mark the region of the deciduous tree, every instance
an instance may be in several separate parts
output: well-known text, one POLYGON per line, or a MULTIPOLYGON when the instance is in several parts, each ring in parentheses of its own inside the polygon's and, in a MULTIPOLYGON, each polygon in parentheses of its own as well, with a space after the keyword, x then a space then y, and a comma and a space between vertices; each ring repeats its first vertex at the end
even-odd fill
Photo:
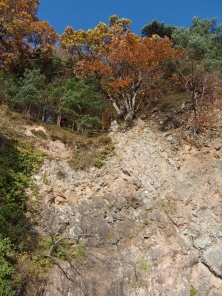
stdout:
POLYGON ((164 70, 164 62, 168 59, 173 59, 178 57, 182 54, 180 50, 174 49, 171 42, 167 37, 163 39, 157 36, 153 38, 140 38, 129 31, 124 34, 114 34, 109 43, 100 45, 96 59, 92 60, 88 60, 86 59, 78 63, 78 69, 82 76, 83 75, 92 74, 99 78, 108 97, 111 101, 118 115, 121 116, 124 112, 126 121, 131 121, 143 101, 147 96, 150 90, 156 87, 163 76, 164 70))
POLYGON ((130 27, 131 21, 123 18, 119 19, 117 15, 112 15, 109 20, 109 25, 105 24, 106 23, 101 22, 93 29, 91 29, 86 32, 82 30, 77 30, 79 31, 74 30, 70 25, 65 30, 65 32, 61 36, 61 46, 68 51, 69 54, 78 61, 83 60, 95 60, 102 46, 110 42, 112 38, 115 34, 124 34, 130 27))
POLYGON ((33 57, 33 54, 39 46, 44 54, 49 54, 52 50, 52 48, 56 41, 58 36, 54 29, 45 21, 39 21, 36 15, 40 1, 38 0, 31 0, 27 1, 23 0, 2 0, 0 3, 0 22, 3 29, 0 30, 5 34, 1 34, 2 38, 0 44, 0 67, 11 69, 20 62, 24 63, 33 57))

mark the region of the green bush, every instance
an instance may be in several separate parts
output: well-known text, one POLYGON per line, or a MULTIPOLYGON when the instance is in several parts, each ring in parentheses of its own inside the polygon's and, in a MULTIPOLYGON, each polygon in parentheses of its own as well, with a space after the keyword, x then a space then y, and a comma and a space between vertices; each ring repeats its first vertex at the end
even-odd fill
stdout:
POLYGON ((191 296, 195 296, 197 292, 197 291, 194 286, 195 285, 191 284, 190 295, 191 296))
POLYGON ((99 168, 103 165, 103 161, 102 160, 98 158, 94 158, 93 163, 94 161, 94 165, 98 168, 99 168))
POLYGON ((26 202, 27 198, 26 189, 31 183, 31 175, 39 166, 42 160, 42 156, 34 152, 31 146, 27 143, 23 142, 17 138, 13 139, 2 137, 1 140, 2 143, 0 149, 0 235, 0 295, 15 295, 17 287, 21 285, 21 280, 16 272, 17 268, 18 259, 23 252, 31 251, 35 238, 32 238, 30 233, 31 221, 26 216, 27 206, 26 202))

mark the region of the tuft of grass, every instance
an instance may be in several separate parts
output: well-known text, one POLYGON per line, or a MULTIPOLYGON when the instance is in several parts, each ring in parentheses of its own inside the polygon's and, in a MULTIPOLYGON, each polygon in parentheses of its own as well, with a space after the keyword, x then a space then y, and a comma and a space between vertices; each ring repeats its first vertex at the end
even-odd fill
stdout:
POLYGON ((46 134, 43 130, 39 129, 40 130, 32 129, 31 130, 32 134, 38 138, 46 140, 48 138, 46 134))
POLYGON ((101 145, 107 145, 112 143, 112 141, 111 137, 104 135, 100 135, 102 136, 98 136, 96 139, 96 142, 101 145))
POLYGON ((137 261, 137 263, 141 266, 144 271, 147 271, 152 270, 152 266, 148 265, 145 259, 143 258, 137 261))
POLYGON ((77 141, 82 138, 80 137, 82 136, 78 136, 74 133, 67 129, 54 125, 55 124, 44 123, 44 126, 47 131, 47 133, 52 140, 54 141, 58 140, 65 144, 72 146, 75 145, 76 141, 77 141))
POLYGON ((94 158, 93 162, 95 167, 99 168, 102 167, 103 163, 103 161, 99 158, 94 158))
POLYGON ((175 213, 175 205, 172 200, 166 199, 168 200, 159 200, 157 203, 160 209, 165 212, 166 215, 173 215, 171 214, 175 213))
POLYGON ((190 294, 190 296, 196 296, 197 292, 197 291, 192 283, 189 285, 191 285, 190 294))
POLYGON ((61 180, 65 178, 66 176, 66 175, 63 171, 59 170, 57 174, 57 179, 61 180))

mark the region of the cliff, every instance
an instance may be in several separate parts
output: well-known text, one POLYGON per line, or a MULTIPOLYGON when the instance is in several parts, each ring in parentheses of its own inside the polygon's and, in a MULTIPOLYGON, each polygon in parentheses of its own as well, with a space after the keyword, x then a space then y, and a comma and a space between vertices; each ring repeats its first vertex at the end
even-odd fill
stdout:
POLYGON ((52 142, 44 149, 50 154, 35 177, 35 181, 39 187, 43 205, 41 212, 42 225, 45 235, 52 236, 53 244, 48 254, 55 264, 49 273, 43 296, 80 296, 85 295, 94 296, 158 296, 187 296, 191 295, 204 296, 222 296, 222 244, 221 219, 222 207, 221 198, 222 176, 222 144, 220 138, 209 140, 199 147, 180 138, 175 132, 161 131, 151 122, 137 121, 133 128, 123 133, 116 130, 109 133, 116 148, 101 168, 92 167, 85 170, 73 170, 69 163, 71 152, 59 141, 52 142), (63 251, 60 257, 58 250, 63 251))

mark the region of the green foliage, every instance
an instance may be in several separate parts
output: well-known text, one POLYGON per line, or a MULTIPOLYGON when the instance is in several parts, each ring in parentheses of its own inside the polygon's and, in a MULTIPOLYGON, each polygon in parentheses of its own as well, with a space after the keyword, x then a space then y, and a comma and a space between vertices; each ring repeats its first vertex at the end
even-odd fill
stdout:
POLYGON ((99 158, 94 158, 93 160, 94 166, 98 168, 102 167, 103 163, 103 161, 99 158))
POLYGON ((86 251, 83 245, 81 244, 77 244, 73 247, 75 248, 71 251, 71 255, 73 259, 77 261, 83 259, 86 253, 86 251))
POLYGON ((64 260, 68 258, 69 257, 76 261, 81 260, 85 255, 86 251, 84 247, 85 246, 80 243, 75 242, 73 245, 73 239, 71 244, 70 239, 62 238, 58 236, 50 240, 48 239, 45 240, 45 247, 47 251, 47 256, 49 255, 51 259, 52 257, 64 259, 64 260))
POLYGON ((195 285, 191 284, 190 295, 191 296, 195 296, 197 292, 197 291, 194 286, 195 285))
POLYGON ((22 252, 29 250, 30 246, 30 234, 29 232, 30 222, 26 216, 25 213, 27 209, 26 200, 26 189, 31 182, 31 173, 37 169, 42 160, 40 155, 33 153, 33 150, 31 146, 15 138, 14 140, 3 137, 1 138, 0 159, 0 241, 0 295, 13 295, 19 282, 15 272, 18 255, 22 252))
POLYGON ((102 135, 102 136, 90 138, 84 142, 83 141, 76 144, 76 148, 73 150, 73 154, 72 158, 69 162, 72 168, 77 169, 86 169, 86 168, 94 166, 100 168, 103 164, 107 157, 107 156, 112 154, 115 147, 114 146, 110 137, 109 137, 102 135))
POLYGON ((93 163, 95 167, 100 168, 103 166, 104 162, 105 159, 106 161, 107 156, 111 154, 113 152, 114 148, 115 148, 113 143, 109 143, 111 144, 105 146, 102 150, 97 153, 97 157, 93 159, 93 163))
POLYGON ((87 115, 83 115, 80 119, 76 121, 78 128, 82 130, 82 132, 85 130, 90 130, 94 127, 98 127, 100 125, 100 121, 98 117, 94 116, 87 115))
POLYGON ((43 139, 47 139, 47 137, 46 133, 42 130, 41 129, 39 130, 33 129, 32 128, 31 133, 37 137, 38 138, 43 139))
POLYGON ((148 271, 153 269, 152 268, 151 266, 147 264, 146 260, 143 258, 139 260, 138 261, 137 263, 141 266, 144 271, 148 271))
POLYGON ((172 39, 172 35, 173 31, 177 28, 175 26, 167 25, 166 25, 163 23, 161 23, 156 20, 155 20, 150 23, 144 26, 141 30, 141 32, 142 36, 147 37, 151 37, 156 34, 163 38, 166 36, 172 39))
POLYGON ((23 79, 22 77, 18 80, 10 76, 5 82, 5 88, 4 92, 7 102, 11 108, 18 110, 21 112, 31 113, 32 111, 36 111, 40 109, 41 105, 41 100, 44 94, 44 90, 45 76, 40 74, 40 70, 38 69, 31 70, 25 69, 24 75, 23 79))
POLYGON ((12 278, 14 271, 15 273, 15 268, 10 264, 10 260, 12 260, 15 255, 15 253, 13 249, 13 246, 9 238, 5 238, 3 239, 0 235, 0 295, 10 295, 15 295, 14 292, 10 291, 11 278, 12 278))
POLYGON ((191 27, 187 29, 183 28, 178 28, 173 32, 172 36, 174 45, 179 48, 188 52, 190 59, 195 60, 205 59, 205 60, 209 65, 214 66, 222 65, 221 59, 222 49, 222 24, 218 25, 216 24, 217 20, 216 18, 200 20, 198 17, 194 17, 192 21, 191 27))
POLYGON ((61 57, 55 52, 50 53, 52 54, 44 55, 44 54, 41 49, 42 48, 37 48, 34 53, 34 58, 32 62, 31 63, 32 68, 37 69, 39 69, 41 74, 45 76, 48 82, 52 81, 57 75, 58 77, 61 70, 62 70, 64 66, 64 62, 63 62, 61 57))
POLYGON ((75 77, 66 79, 62 78, 55 79, 52 83, 48 85, 48 107, 55 117, 58 115, 60 115, 67 120, 74 130, 75 125, 79 127, 81 130, 90 129, 94 126, 100 124, 99 120, 97 116, 104 109, 105 105, 101 98, 99 91, 99 82, 94 79, 90 79, 86 81, 75 77))
POLYGON ((192 24, 189 29, 181 28, 177 28, 172 35, 174 46, 184 50, 184 56, 176 62, 177 71, 179 79, 190 98, 192 102, 192 110, 189 115, 192 119, 192 134, 196 137, 198 133, 204 130, 207 122, 210 120, 213 104, 216 99, 216 88, 220 71, 222 65, 222 61, 221 57, 222 53, 222 25, 216 25, 217 19, 207 19, 201 20, 197 17, 193 17, 192 24))

